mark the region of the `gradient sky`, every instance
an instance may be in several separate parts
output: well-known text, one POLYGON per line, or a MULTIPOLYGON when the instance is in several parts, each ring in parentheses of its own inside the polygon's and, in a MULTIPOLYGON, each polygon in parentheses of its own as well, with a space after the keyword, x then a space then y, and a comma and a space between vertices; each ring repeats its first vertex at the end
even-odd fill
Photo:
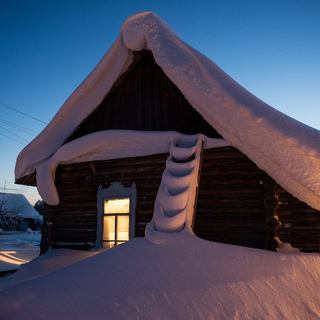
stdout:
POLYGON ((32 204, 40 198, 34 188, 14 185, 14 169, 16 157, 27 142, 35 138, 30 133, 35 134, 44 128, 45 124, 12 110, 8 106, 48 123, 68 97, 92 70, 114 42, 125 19, 135 13, 148 10, 154 11, 176 30, 183 40, 207 56, 244 87, 265 102, 296 119, 320 130, 320 0, 209 0, 205 1, 169 0, 154 1, 136 0, 96 0, 92 1, 74 0, 0 0, 0 142, 1 146, 0 169, 0 193, 5 187, 7 192, 24 193, 32 204), (15 129, 17 124, 21 130, 15 129))

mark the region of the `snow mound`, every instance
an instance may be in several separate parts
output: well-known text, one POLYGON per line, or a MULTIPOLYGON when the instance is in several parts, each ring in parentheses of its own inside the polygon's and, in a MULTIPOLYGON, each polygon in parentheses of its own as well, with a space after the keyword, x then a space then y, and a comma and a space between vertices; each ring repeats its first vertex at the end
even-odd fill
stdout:
POLYGON ((72 264, 72 251, 52 250, 23 267, 8 281, 0 280, 0 319, 24 319, 27 314, 29 319, 149 319, 216 319, 320 319, 320 292, 318 286, 320 279, 320 256, 316 254, 284 254, 205 241, 188 234, 175 233, 167 235, 167 241, 157 245, 150 242, 145 238, 137 238, 111 249, 94 254, 77 252, 72 264), (57 266, 47 272, 51 265, 57 266))

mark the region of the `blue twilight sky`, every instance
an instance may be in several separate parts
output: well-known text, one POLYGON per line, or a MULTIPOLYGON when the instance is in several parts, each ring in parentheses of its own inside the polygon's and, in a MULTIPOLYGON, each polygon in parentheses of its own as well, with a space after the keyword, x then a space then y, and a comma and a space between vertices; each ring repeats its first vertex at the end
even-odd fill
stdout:
POLYGON ((68 97, 96 65, 117 37, 122 24, 127 17, 137 12, 150 10, 155 12, 171 25, 186 42, 207 56, 243 86, 259 98, 281 111, 311 126, 320 129, 320 0, 199 0, 195 1, 179 0, 148 1, 144 0, 27 0, 0 0, 0 142, 1 146, 0 169, 0 191, 24 193, 33 204, 39 197, 33 188, 14 185, 14 169, 16 157, 27 142, 32 140, 35 134, 44 128, 44 124, 9 108, 8 106, 48 123, 68 97))

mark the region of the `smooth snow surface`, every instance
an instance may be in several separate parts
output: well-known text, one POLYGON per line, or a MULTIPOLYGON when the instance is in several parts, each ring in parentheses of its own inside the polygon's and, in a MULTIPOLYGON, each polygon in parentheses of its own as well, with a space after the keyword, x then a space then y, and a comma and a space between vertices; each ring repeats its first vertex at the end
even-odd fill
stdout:
POLYGON ((0 280, 0 319, 16 319, 107 319, 114 320, 127 319, 166 320, 189 319, 203 320, 256 319, 262 320, 279 319, 297 320, 306 319, 320 319, 320 255, 316 254, 277 253, 205 241, 188 234, 164 234, 164 242, 157 244, 151 243, 145 238, 136 238, 124 244, 105 251, 93 252, 74 251, 63 249, 52 250, 24 266, 14 275, 0 280))
POLYGON ((147 49, 151 50, 156 62, 177 86, 195 109, 232 145, 240 150, 292 194, 320 211, 320 132, 297 121, 279 112, 255 97, 232 79, 210 60, 184 42, 162 19, 152 12, 144 12, 132 16, 125 21, 118 37, 110 49, 91 73, 68 99, 42 133, 36 138, 19 154, 16 165, 16 179, 32 173, 38 165, 56 152, 77 127, 99 104, 109 91, 119 76, 129 67, 133 57, 132 51, 147 49))

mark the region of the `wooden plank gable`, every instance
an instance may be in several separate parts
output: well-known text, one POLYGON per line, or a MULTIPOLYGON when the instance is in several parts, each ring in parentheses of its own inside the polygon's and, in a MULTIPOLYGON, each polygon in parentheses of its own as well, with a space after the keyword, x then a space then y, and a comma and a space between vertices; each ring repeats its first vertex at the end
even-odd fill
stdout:
POLYGON ((202 133, 209 137, 222 138, 203 118, 190 104, 172 81, 166 76, 162 70, 155 62, 151 52, 145 50, 136 53, 132 65, 126 73, 118 80, 99 106, 84 120, 67 141, 70 141, 93 132, 104 130, 117 129, 139 130, 146 131, 175 131, 187 134, 193 134, 202 133))

